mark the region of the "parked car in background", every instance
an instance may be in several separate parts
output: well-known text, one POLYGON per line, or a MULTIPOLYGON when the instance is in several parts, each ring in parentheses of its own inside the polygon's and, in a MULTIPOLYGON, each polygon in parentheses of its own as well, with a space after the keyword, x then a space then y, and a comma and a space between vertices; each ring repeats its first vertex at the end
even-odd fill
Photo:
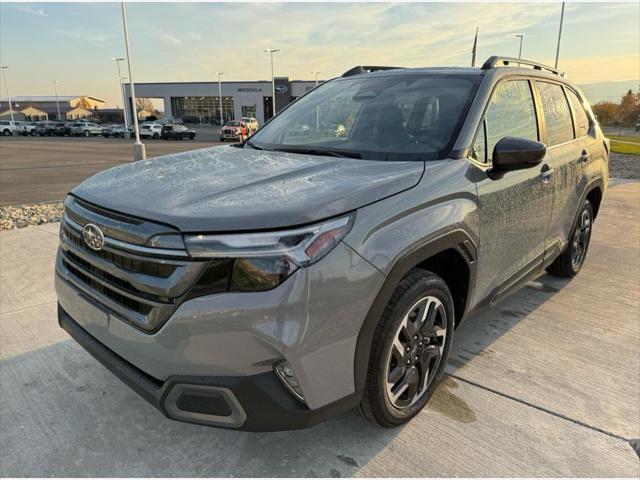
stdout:
POLYGON ((46 121, 45 122, 41 122, 36 126, 35 130, 35 134, 39 136, 51 136, 56 135, 56 128, 64 124, 62 122, 46 121))
POLYGON ((55 129, 54 134, 57 136, 70 136, 71 134, 71 128, 74 123, 75 122, 59 122, 61 123, 57 123, 55 129))
POLYGON ((77 122, 71 125, 70 134, 76 136, 85 136, 85 137, 101 135, 102 133, 102 127, 95 123, 80 121, 82 122, 77 122))
POLYGON ((161 138, 166 139, 164 140, 175 139, 175 140, 188 139, 192 140, 196 137, 196 132, 188 128, 183 125, 164 125, 161 130, 161 138))
POLYGON ((4 136, 6 136, 17 135, 15 122, 13 122, 9 120, 1 120, 0 123, 0 133, 4 136))
POLYGON ((259 126, 259 125, 257 121, 258 120, 253 117, 242 117, 242 121, 247 127, 248 131, 248 135, 250 136, 258 130, 259 126))
POLYGON ((144 122, 140 127, 140 138, 148 138, 159 139, 161 136, 163 124, 156 122, 144 122))
POLYGON ((30 135, 32 136, 35 135, 36 124, 33 122, 19 121, 14 122, 16 126, 15 131, 17 134, 25 136, 30 135))
POLYGON ((124 138, 127 131, 129 132, 130 136, 134 133, 132 127, 125 128, 125 126, 121 124, 114 125, 107 125, 102 127, 102 135, 106 138, 110 137, 117 138, 124 138))
POLYGON ((226 122, 222 128, 221 128, 219 137, 221 142, 229 140, 236 140, 243 141, 248 138, 249 135, 247 125, 242 121, 235 120, 226 122))

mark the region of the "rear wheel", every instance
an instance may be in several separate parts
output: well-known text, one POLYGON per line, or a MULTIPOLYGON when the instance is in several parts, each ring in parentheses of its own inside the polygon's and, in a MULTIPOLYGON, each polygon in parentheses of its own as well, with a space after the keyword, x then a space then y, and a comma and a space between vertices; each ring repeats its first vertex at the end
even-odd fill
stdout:
POLYGON ((89 131, 87 130, 84 131, 84 136, 87 137, 89 137, 91 135, 89 131))
POLYGON ((395 427, 407 422, 422 410, 442 376, 452 342, 454 323, 454 313, 452 297, 448 287, 441 277, 427 270, 417 269, 405 276, 396 289, 384 311, 374 334, 364 394, 357 411, 371 421, 385 427, 395 427))
POLYGON ((159 134, 157 132, 155 133, 154 133, 152 137, 153 139, 157 139, 159 138, 159 134))
POLYGON ((12 135, 12 133, 9 129, 5 129, 4 131, 3 129, 3 134, 4 136, 8 136, 12 135))
POLYGON ((547 272, 555 276, 565 278, 571 278, 578 274, 584 264, 589 247, 594 215, 593 206, 589 200, 585 200, 581 207, 575 224, 570 235, 567 247, 563 253, 555 259, 553 263, 547 267, 547 272))

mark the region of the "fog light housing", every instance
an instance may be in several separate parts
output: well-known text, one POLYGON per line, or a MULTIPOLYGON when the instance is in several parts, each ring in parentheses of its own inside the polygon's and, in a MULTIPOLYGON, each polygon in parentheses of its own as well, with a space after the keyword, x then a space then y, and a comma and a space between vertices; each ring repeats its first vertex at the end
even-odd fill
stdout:
POLYGON ((291 393, 295 398, 304 403, 304 398, 296 377, 291 366, 288 362, 284 361, 275 365, 274 369, 277 375, 285 386, 291 393))

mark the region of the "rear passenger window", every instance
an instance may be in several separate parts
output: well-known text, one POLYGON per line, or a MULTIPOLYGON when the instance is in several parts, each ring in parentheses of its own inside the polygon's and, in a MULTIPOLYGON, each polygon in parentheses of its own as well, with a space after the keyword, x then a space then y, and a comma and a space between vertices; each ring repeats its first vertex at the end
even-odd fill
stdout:
POLYGON ((544 82, 536 82, 539 89, 545 123, 545 128, 548 146, 557 145, 572 140, 574 136, 571 114, 569 108, 568 102, 560 85, 544 82))
POLYGON ((572 90, 566 89, 567 95, 573 111, 574 116, 575 130, 576 134, 576 138, 580 138, 587 135, 589 131, 590 126, 588 118, 583 106, 581 102, 577 96, 572 90))
POLYGON ((538 133, 535 109, 531 89, 528 80, 515 80, 501 83, 495 90, 489 105, 486 116, 486 133, 487 155, 491 157, 496 143, 501 139, 507 136, 515 136, 538 141, 538 133))

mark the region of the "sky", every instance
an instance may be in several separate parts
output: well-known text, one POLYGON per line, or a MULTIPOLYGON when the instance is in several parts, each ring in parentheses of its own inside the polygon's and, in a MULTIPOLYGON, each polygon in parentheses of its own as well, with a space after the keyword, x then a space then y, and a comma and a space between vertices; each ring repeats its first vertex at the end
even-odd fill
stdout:
MULTIPOLYGON (((288 76, 292 79, 313 79, 312 71, 321 71, 320 79, 337 76, 355 65, 434 66, 469 66, 475 27, 479 27, 478 63, 493 54, 517 56, 519 40, 511 34, 524 33, 523 57, 551 65, 554 63, 561 2, 532 3, 127 3, 134 78, 135 82, 207 81, 215 79, 215 71, 224 71, 223 80, 257 80, 270 78, 269 58, 263 48, 279 48, 274 58, 276 76, 288 76)), ((11 96, 53 95, 53 79, 58 80, 59 95, 89 95, 105 99, 110 107, 120 103, 116 67, 110 58, 125 56, 120 3, 14 3, 2 1, 0 5, 0 63, 10 67, 6 72, 11 96)), ((567 3, 559 65, 575 83, 583 85, 597 82, 632 81, 636 88, 640 79, 640 2, 611 3, 567 3)), ((0 97, 6 98, 4 84, 0 97)))

